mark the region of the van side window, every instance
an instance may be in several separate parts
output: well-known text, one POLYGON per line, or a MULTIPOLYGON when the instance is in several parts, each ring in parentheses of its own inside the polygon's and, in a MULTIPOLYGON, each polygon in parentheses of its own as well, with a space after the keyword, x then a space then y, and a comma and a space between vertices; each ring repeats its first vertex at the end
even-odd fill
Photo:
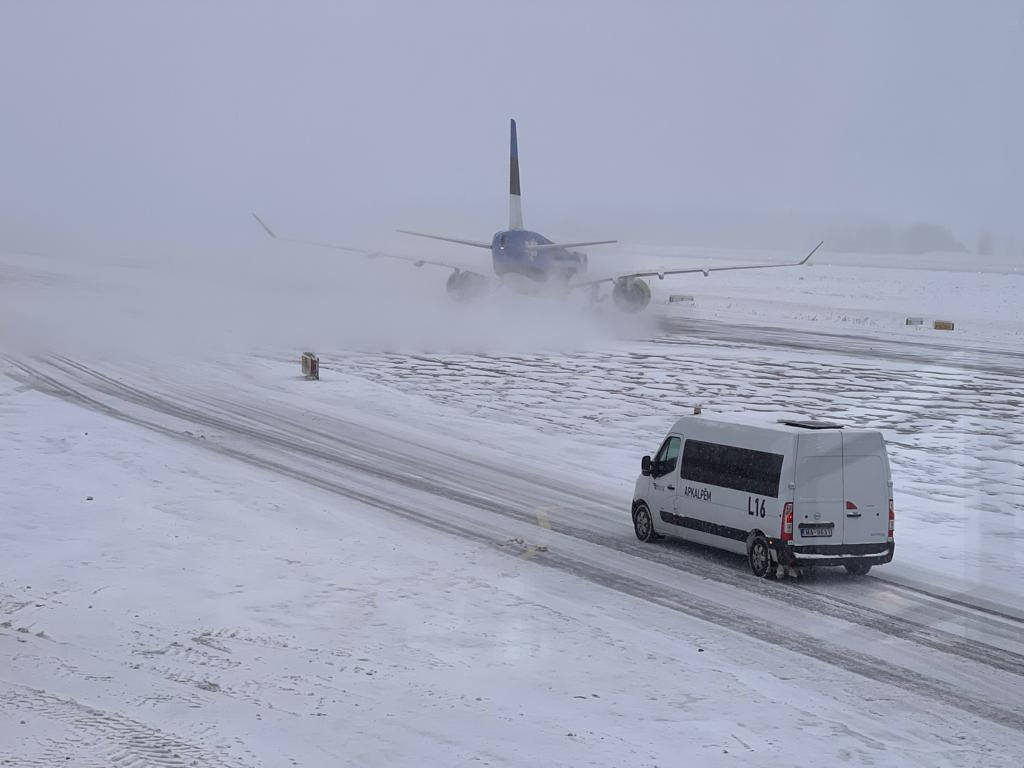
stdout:
POLYGON ((668 437, 658 452, 652 465, 652 476, 657 477, 668 474, 674 471, 678 462, 680 447, 680 438, 676 437, 668 437))
POLYGON ((741 491, 762 496, 777 497, 784 456, 778 454, 688 439, 684 447, 681 474, 682 479, 741 491))

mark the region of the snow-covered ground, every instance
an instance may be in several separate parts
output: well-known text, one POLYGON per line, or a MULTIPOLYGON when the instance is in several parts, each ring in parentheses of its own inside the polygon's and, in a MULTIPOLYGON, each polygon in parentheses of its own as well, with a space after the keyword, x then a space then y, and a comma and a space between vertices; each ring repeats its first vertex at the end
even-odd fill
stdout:
POLYGON ((356 266, 321 262, 297 275, 259 261, 251 273, 226 280, 215 264, 195 289, 195 271, 106 262, 102 269, 13 255, 0 258, 5 379, 0 380, 0 457, 5 549, 0 575, 0 764, 23 765, 744 765, 748 764, 1019 765, 1024 749, 1024 558, 1016 551, 1024 533, 1024 363, 1019 274, 836 264, 659 284, 661 300, 671 291, 695 296, 628 323, 531 302, 452 308, 410 281, 372 300, 329 279, 356 266), (863 580, 823 575, 803 583, 758 583, 741 559, 682 544, 642 545, 633 538, 627 506, 640 455, 653 449, 674 416, 698 403, 713 410, 828 416, 883 428, 892 452, 898 513, 896 561, 863 580), (323 381, 299 380, 297 351, 314 344, 322 356, 323 381), (910 315, 957 321, 953 333, 902 325, 910 315))

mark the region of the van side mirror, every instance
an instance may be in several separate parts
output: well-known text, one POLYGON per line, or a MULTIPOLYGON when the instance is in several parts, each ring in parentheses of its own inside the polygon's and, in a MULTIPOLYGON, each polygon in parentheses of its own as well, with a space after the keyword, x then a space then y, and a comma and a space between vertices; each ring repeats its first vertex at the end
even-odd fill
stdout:
POLYGON ((645 455, 642 459, 641 465, 642 475, 647 476, 651 475, 652 463, 650 455, 645 455))

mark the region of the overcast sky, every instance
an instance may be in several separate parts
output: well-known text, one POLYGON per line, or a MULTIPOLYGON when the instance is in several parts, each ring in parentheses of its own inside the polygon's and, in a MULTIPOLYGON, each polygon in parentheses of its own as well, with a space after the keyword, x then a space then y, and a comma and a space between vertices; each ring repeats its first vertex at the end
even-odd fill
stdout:
POLYGON ((756 219, 790 218, 798 228, 819 217, 944 223, 972 246, 981 227, 1024 241, 1024 2, 1006 2, 461 2, 63 2, 0 0, 0 249, 130 248, 215 242, 243 244, 257 235, 246 215, 254 208, 291 233, 369 244, 400 225, 487 239, 506 219, 508 117, 519 119, 526 224, 558 236, 618 236, 612 227, 630 218, 735 214, 756 219))

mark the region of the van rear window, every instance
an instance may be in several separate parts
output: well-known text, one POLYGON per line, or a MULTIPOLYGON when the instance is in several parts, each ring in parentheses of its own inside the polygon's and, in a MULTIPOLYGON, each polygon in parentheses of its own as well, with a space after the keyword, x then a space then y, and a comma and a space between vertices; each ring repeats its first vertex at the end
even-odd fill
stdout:
POLYGON ((777 497, 784 455, 688 439, 684 445, 681 475, 682 479, 746 492, 762 496, 777 497))

